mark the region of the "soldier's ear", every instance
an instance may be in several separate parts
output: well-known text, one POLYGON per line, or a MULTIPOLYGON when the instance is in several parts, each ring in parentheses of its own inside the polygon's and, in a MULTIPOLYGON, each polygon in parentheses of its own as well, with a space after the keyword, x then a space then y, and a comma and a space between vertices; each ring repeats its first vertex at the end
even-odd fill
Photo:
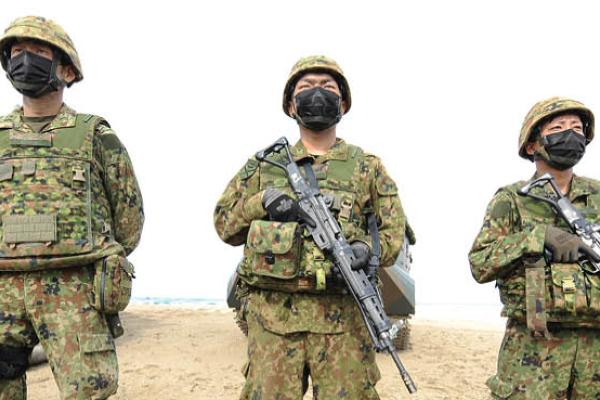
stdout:
POLYGON ((341 103, 341 110, 342 114, 345 114, 347 109, 347 103, 344 99, 341 103))
POLYGON ((296 111, 294 102, 291 99, 288 104, 288 113, 291 117, 292 116, 294 115, 296 111))
POLYGON ((65 82, 67 83, 67 85, 71 84, 76 78, 76 74, 73 66, 69 64, 62 64, 57 72, 60 74, 59 78, 65 82))
POLYGON ((539 145, 537 142, 538 141, 531 141, 527 143, 525 149, 527 154, 531 156, 533 156, 539 145))

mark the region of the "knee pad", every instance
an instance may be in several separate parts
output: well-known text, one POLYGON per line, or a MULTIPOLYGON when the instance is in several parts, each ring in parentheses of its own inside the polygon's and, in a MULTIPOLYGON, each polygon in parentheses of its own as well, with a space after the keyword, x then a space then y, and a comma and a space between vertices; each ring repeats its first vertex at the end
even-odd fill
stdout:
POLYGON ((29 365, 29 361, 28 360, 31 349, 26 347, 13 347, 4 345, 0 345, 0 379, 5 380, 10 380, 18 378, 24 375, 29 365))

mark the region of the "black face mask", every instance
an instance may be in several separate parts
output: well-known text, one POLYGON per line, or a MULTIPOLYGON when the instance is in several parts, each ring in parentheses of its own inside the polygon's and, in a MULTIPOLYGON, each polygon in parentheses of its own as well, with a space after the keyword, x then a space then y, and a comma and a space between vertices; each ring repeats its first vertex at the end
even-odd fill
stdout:
POLYGON ((50 60, 36 54, 26 51, 24 51, 14 57, 9 59, 8 63, 7 74, 8 78, 16 90, 27 97, 38 98, 52 91, 57 90, 65 84, 56 76, 57 56, 50 60))
POLYGON ((559 170, 565 170, 571 168, 579 162, 585 153, 586 145, 586 139, 584 135, 578 133, 571 129, 551 134, 542 138, 540 143, 543 145, 545 152, 536 152, 536 158, 541 158, 545 160, 548 165, 559 170))
POLYGON ((295 98, 296 112, 294 117, 300 125, 312 131, 322 131, 334 125, 340 121, 342 116, 341 109, 341 97, 335 93, 318 87, 306 90, 297 94, 295 98))

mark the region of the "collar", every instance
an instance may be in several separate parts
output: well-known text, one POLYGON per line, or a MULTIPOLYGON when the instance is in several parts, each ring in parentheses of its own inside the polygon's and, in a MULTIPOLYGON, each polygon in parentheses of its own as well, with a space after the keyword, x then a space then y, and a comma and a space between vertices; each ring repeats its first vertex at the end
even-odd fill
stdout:
POLYGON ((319 161, 322 162, 329 160, 347 160, 348 156, 348 146, 344 140, 340 138, 336 138, 336 142, 334 144, 325 154, 316 156, 309 153, 304 145, 301 140, 298 140, 294 146, 290 150, 292 154, 292 157, 296 162, 303 159, 307 158, 311 158, 315 159, 318 157, 319 161))
MULTIPOLYGON (((74 127, 76 124, 76 119, 77 115, 75 111, 63 103, 62 107, 52 121, 44 128, 42 132, 48 132, 56 129, 74 127)), ((9 114, 0 120, 0 128, 12 128, 18 131, 25 132, 32 132, 32 130, 23 120, 23 107, 17 107, 9 114)))
MULTIPOLYGON (((573 176, 570 185, 569 191, 566 196, 571 201, 579 197, 586 196, 593 194, 597 192, 590 184, 586 179, 579 177, 573 173, 573 176)), ((544 192, 549 195, 555 195, 549 184, 540 189, 544 192)), ((531 180, 535 179, 539 176, 537 171, 531 179, 531 180)))
POLYGON ((588 196, 597 192, 597 190, 592 187, 589 181, 575 175, 574 174, 571 184, 570 190, 568 196, 571 199, 575 199, 582 196, 588 196))

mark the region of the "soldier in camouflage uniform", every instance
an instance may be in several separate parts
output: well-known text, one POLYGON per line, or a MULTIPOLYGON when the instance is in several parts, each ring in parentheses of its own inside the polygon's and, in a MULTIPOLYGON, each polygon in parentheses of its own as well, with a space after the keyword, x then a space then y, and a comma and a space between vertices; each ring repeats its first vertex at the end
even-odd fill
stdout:
MULTIPOLYGON (((314 399, 378 399, 374 384, 380 379, 372 344, 353 298, 343 292, 344 283, 332 273, 332 262, 317 247, 305 228, 306 221, 298 208, 294 195, 283 172, 252 157, 230 182, 217 204, 214 215, 215 227, 221 239, 232 245, 245 245, 243 261, 239 269, 240 278, 249 290, 247 316, 249 328, 248 341, 249 361, 244 368, 246 383, 240 399, 301 399, 310 375, 314 399)), ((351 107, 350 89, 342 71, 335 61, 323 56, 311 56, 299 60, 293 67, 284 91, 283 111, 299 123, 300 139, 291 149, 293 158, 306 172, 307 178, 332 200, 332 208, 357 258, 353 268, 364 268, 371 249, 371 238, 367 232, 366 213, 373 212, 377 217, 382 250, 381 265, 392 265, 404 239, 405 219, 396 186, 377 157, 336 137, 336 124, 351 107)))
POLYGON ((117 390, 118 369, 114 342, 104 315, 92 307, 93 264, 117 256, 123 258, 137 247, 143 223, 142 199, 127 152, 107 122, 100 117, 77 113, 63 103, 63 88, 83 79, 79 58, 70 38, 57 23, 38 17, 23 17, 12 22, 0 39, 1 63, 15 89, 23 95, 23 105, 0 119, 0 321, 0 400, 26 399, 25 372, 29 353, 39 340, 48 358, 63 399, 106 399, 117 390))
MULTIPOLYGON (((600 277, 583 271, 577 262, 583 255, 591 253, 579 237, 571 233, 567 225, 545 202, 517 195, 517 191, 528 182, 521 181, 498 190, 488 207, 482 228, 475 241, 469 255, 472 274, 478 282, 483 283, 495 280, 504 306, 503 315, 508 317, 506 333, 499 352, 497 373, 488 379, 487 383, 494 399, 600 399, 600 277)), ((519 156, 535 162, 536 170, 534 178, 546 173, 552 174, 561 190, 591 223, 598 223, 600 218, 600 181, 573 175, 573 167, 584 154, 586 146, 594 137, 594 114, 579 101, 564 98, 554 97, 535 104, 524 120, 519 142, 519 156)), ((547 197, 552 193, 550 187, 532 188, 532 193, 547 197)))

